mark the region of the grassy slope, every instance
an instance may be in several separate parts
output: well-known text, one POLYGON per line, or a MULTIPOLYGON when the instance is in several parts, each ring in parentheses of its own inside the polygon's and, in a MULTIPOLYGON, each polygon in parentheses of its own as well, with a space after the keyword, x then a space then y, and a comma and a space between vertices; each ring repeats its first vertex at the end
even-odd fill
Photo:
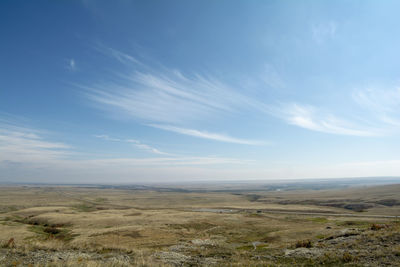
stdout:
POLYGON ((294 263, 315 264, 322 262, 336 264, 362 263, 363 253, 377 255, 369 261, 377 263, 398 259, 400 239, 395 236, 398 231, 398 223, 387 219, 356 218, 258 213, 257 209, 267 209, 358 213, 342 208, 326 206, 327 201, 337 200, 353 203, 367 202, 376 204, 364 213, 399 214, 396 206, 387 206, 376 203, 382 200, 397 199, 399 186, 382 186, 368 188, 327 191, 254 192, 231 193, 227 192, 161 192, 145 190, 126 190, 62 187, 47 187, 39 188, 17 187, 0 188, 0 241, 3 247, 0 251, 0 263, 19 264, 54 262, 61 264, 124 265, 131 264, 140 265, 187 264, 204 265, 236 263, 246 265, 250 264, 271 263, 289 265, 294 263), (195 212, 196 208, 244 208, 252 211, 236 210, 227 213, 211 212, 195 212), (312 248, 294 248, 299 244, 310 239, 312 248), (367 242, 381 248, 368 252, 367 242), (375 222, 385 226, 377 230, 370 229, 375 222), (390 247, 385 247, 385 240, 390 240, 390 247), (354 233, 347 236, 342 234, 348 232, 354 233), (312 205, 306 200, 315 200, 312 205), (261 197, 248 197, 255 194, 261 197))

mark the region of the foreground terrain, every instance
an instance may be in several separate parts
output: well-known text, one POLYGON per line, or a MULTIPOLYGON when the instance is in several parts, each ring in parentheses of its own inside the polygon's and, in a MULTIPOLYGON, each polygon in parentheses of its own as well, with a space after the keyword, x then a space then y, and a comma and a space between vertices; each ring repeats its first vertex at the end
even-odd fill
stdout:
POLYGON ((303 266, 322 265, 339 266, 344 265, 355 266, 400 265, 400 222, 397 217, 400 213, 400 185, 362 186, 346 186, 330 190, 328 186, 313 189, 308 185, 297 186, 267 185, 252 184, 248 185, 234 184, 235 185, 164 186, 4 186, 0 187, 0 266, 175 266, 198 265, 303 266))

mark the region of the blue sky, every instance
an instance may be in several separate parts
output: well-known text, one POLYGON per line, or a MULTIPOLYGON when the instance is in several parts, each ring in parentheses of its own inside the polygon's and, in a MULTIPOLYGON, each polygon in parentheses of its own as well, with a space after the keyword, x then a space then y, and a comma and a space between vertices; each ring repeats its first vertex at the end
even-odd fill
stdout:
POLYGON ((0 6, 0 181, 65 183, 236 180, 378 176, 395 176, 400 174, 400 52, 399 1, 108 1, 5 1, 0 6))

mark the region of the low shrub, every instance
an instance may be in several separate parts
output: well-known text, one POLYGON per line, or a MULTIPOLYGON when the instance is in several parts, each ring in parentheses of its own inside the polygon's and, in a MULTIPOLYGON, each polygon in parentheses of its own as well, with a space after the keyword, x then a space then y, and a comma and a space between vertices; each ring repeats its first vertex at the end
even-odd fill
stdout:
POLYGON ((312 246, 312 242, 309 240, 300 240, 296 242, 295 247, 298 248, 302 248, 300 247, 307 248, 311 248, 312 246))
POLYGON ((388 225, 384 224, 372 224, 370 229, 375 231, 383 229, 388 228, 388 225))
POLYGON ((347 262, 345 263, 353 261, 354 257, 348 252, 344 252, 343 256, 342 257, 343 262, 347 262))
POLYGON ((14 248, 16 247, 14 238, 11 238, 8 240, 9 241, 4 243, 0 246, 3 248, 14 248))

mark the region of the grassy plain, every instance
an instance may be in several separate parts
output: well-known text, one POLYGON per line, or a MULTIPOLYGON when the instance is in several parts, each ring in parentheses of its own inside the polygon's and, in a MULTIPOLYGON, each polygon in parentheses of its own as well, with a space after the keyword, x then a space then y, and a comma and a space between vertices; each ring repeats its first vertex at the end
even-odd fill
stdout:
POLYGON ((325 265, 374 266, 386 264, 393 265, 400 261, 400 224, 395 216, 400 215, 400 185, 392 185, 314 190, 304 188, 278 191, 256 185, 225 187, 191 187, 178 185, 166 187, 120 187, 26 186, 0 186, 0 265, 11 266, 193 266, 201 265, 208 266, 288 266, 295 265, 302 266, 325 265))

